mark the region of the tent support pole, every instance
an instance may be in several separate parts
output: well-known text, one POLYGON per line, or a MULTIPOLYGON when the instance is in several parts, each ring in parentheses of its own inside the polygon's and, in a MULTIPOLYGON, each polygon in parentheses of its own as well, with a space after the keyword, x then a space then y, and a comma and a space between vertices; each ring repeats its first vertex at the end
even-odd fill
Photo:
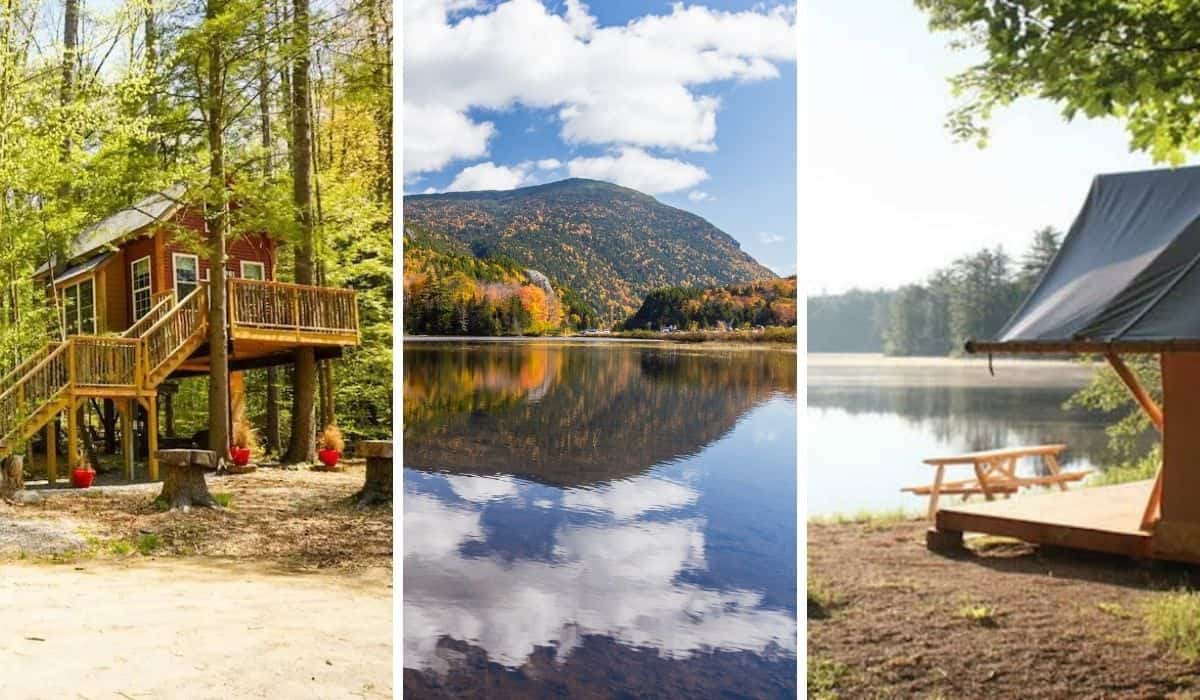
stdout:
MULTIPOLYGON (((1144 388, 1137 377, 1115 352, 1107 352, 1104 356, 1159 432, 1163 432, 1164 419, 1162 410, 1144 388)), ((1160 516, 1161 504, 1162 470, 1160 465, 1141 523, 1141 530, 1150 531, 1160 516)))

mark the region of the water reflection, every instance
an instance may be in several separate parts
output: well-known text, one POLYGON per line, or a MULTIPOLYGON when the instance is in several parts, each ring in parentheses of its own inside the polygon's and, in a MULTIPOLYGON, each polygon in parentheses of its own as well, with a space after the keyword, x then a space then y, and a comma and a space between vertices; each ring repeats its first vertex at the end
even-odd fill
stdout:
MULTIPOLYGON (((1063 403, 1088 381, 1094 369, 1088 365, 1064 362, 996 361, 994 377, 984 361, 946 360, 901 360, 870 356, 813 356, 808 357, 809 508, 815 514, 896 507, 920 508, 924 499, 899 493, 900 487, 931 482, 933 473, 920 460, 938 454, 1042 443, 1066 443, 1065 466, 1074 469, 1097 469, 1113 460, 1105 429, 1115 418, 1081 409, 1065 409, 1063 403)), ((1038 460, 1026 460, 1020 467, 1024 473, 1045 472, 1038 460)), ((1147 448, 1154 436, 1145 436, 1147 448)))
POLYGON ((511 683, 556 683, 561 688, 608 667, 613 692, 639 693, 635 678, 687 678, 688 692, 701 692, 694 682, 703 677, 707 694, 749 684, 794 694, 796 641, 795 354, 772 351, 701 351, 657 346, 498 344, 405 347, 405 443, 404 662, 415 688, 430 683, 482 689, 485 677, 511 683), (482 665, 468 660, 475 651, 486 655, 482 665), (541 669, 538 659, 548 654, 552 663, 541 669))

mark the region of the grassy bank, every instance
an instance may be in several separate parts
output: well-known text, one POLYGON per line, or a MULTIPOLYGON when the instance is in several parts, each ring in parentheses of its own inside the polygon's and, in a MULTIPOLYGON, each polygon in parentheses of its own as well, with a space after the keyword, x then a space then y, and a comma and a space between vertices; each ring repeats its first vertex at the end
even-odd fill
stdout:
POLYGON ((746 344, 773 343, 795 345, 797 341, 797 327, 770 327, 760 331, 743 330, 727 331, 694 331, 663 333, 658 331, 638 330, 616 332, 612 335, 617 337, 652 340, 661 340, 684 343, 742 343, 746 344))

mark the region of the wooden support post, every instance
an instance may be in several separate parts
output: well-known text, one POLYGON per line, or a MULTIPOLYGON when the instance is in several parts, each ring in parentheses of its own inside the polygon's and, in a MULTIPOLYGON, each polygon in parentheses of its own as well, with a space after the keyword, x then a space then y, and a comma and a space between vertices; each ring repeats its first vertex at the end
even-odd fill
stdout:
POLYGON ((56 415, 47 423, 46 430, 46 459, 47 475, 48 481, 51 485, 55 484, 57 477, 57 435, 58 419, 56 415))
MULTIPOLYGON (((1148 393, 1133 372, 1116 353, 1109 352, 1104 355, 1109 363, 1161 435, 1164 430, 1164 416, 1162 410, 1148 393)), ((1162 471, 1160 466, 1139 526, 1146 532, 1152 529, 1161 516, 1162 471)))
POLYGON ((121 401, 121 445, 123 462, 126 478, 129 482, 134 480, 134 453, 133 426, 136 413, 136 401, 132 399, 121 401))
POLYGON ((1110 352, 1105 354, 1106 358, 1124 384, 1149 418, 1151 422, 1161 434, 1164 422, 1162 409, 1158 406, 1141 384, 1137 377, 1116 353, 1110 352))
POLYGON ((67 464, 68 470, 72 470, 78 466, 78 414, 76 408, 76 400, 74 394, 70 393, 68 399, 68 404, 66 412, 67 418, 67 431, 68 445, 67 464))
POLYGON ((157 397, 152 393, 147 399, 148 408, 147 415, 148 459, 149 480, 157 481, 159 477, 158 462, 158 451, 157 434, 158 430, 157 407, 157 397))

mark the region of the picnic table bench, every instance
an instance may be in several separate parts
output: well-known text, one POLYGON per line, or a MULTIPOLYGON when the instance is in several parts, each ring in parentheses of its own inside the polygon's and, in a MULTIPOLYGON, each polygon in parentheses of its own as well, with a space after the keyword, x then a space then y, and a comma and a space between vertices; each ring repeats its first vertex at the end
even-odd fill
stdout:
POLYGON ((958 455, 925 459, 923 463, 937 467, 934 482, 930 485, 906 487, 902 491, 929 496, 928 517, 933 520, 940 495, 961 495, 965 498, 977 494, 983 494, 987 500, 993 500, 997 494, 1007 497, 1022 487, 1041 485, 1056 485, 1063 491, 1067 490, 1067 482, 1080 480, 1088 474, 1087 470, 1064 472, 1061 468, 1058 458, 1067 446, 1063 444, 1048 444, 972 452, 958 455), (1040 457, 1050 475, 1044 476, 1021 476, 1016 474, 1017 460, 1028 457, 1040 457), (944 481, 946 467, 970 466, 974 468, 975 478, 951 481, 944 481))

